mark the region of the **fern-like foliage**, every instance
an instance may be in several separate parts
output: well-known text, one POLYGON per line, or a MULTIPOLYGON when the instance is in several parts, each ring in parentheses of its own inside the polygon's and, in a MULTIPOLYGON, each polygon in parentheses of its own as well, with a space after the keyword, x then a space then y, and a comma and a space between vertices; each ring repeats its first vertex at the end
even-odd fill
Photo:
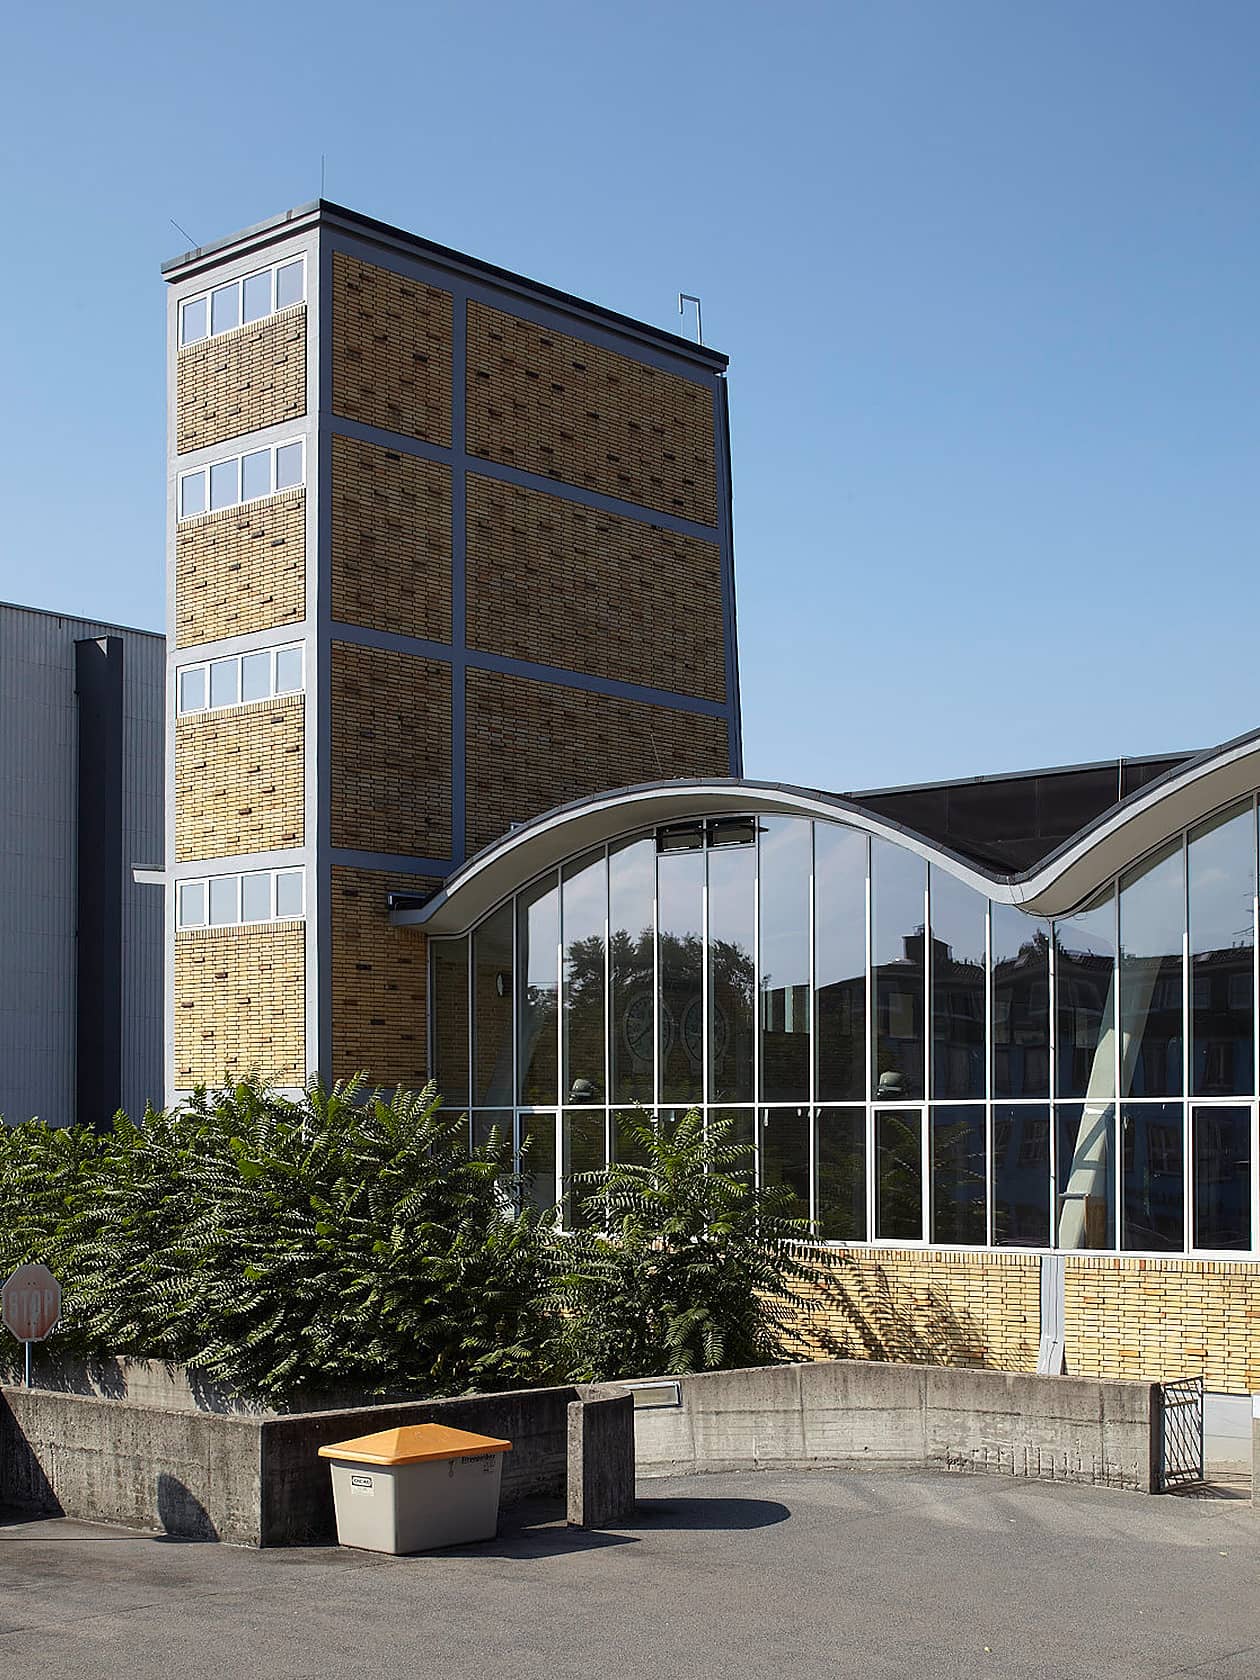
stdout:
POLYGON ((634 1375, 665 1375, 776 1362, 782 1358, 783 1324, 809 1274, 791 1246, 808 1234, 805 1222, 790 1217, 791 1194, 777 1187, 754 1187, 752 1148, 731 1142, 732 1123, 711 1117, 706 1125, 695 1111, 678 1118, 630 1120, 621 1131, 635 1157, 577 1179, 586 1225, 553 1248, 552 1310, 560 1361, 572 1380, 587 1381, 634 1375))

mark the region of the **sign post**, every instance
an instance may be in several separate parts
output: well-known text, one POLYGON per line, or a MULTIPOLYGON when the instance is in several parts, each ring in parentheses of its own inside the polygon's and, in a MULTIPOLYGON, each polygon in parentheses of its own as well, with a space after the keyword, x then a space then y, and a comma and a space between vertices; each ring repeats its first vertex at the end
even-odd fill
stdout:
POLYGON ((33 1343, 45 1340, 57 1327, 61 1308, 61 1286, 51 1272, 41 1264, 33 1263, 18 1267, 0 1290, 0 1320, 13 1336, 25 1344, 25 1387, 31 1388, 31 1348, 33 1343))

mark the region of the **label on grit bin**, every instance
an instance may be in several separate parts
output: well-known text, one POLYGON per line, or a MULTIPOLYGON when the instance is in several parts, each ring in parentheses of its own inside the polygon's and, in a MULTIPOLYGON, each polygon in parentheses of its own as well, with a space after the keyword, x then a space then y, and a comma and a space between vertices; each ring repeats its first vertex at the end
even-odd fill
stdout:
POLYGON ((350 1480, 351 1490, 357 1494, 370 1496, 374 1496, 374 1480, 372 1476, 359 1473, 352 1473, 350 1480))

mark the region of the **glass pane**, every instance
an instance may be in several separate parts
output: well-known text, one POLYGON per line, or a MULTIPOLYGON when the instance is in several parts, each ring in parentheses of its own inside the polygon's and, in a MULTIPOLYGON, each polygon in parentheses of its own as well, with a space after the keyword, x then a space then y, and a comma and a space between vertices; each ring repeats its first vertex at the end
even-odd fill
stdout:
POLYGON ((1205 1096, 1251 1095, 1254 1081, 1253 999, 1253 899, 1255 892, 1255 831, 1249 804, 1213 821, 1191 835, 1188 848, 1193 1092, 1205 1096))
POLYGON ((610 850, 611 1001, 609 1034, 612 1072, 612 1095, 617 1102, 651 1101, 653 1096, 654 1057, 653 936, 655 843, 649 836, 610 850))
POLYGON ((1100 1100, 1114 1096, 1115 1010, 1115 895, 1112 891, 1075 916, 1054 923, 1056 975, 1057 1047, 1057 1094, 1100 1100))
POLYGON ((208 328, 208 301, 204 296, 183 305, 181 316, 181 343, 187 345, 197 342, 206 337, 208 328))
POLYGON ((993 1093, 996 1097, 1049 1096, 1049 925, 1009 905, 993 903, 990 910, 990 936, 993 971, 993 1093))
POLYGON ((1183 852, 1179 842, 1123 879, 1120 894, 1120 924, 1121 1095, 1178 1095, 1182 1092, 1183 1012, 1182 959, 1186 909, 1183 852))
POLYGON ((276 489, 281 490, 303 484, 303 446, 300 442, 279 447, 276 452, 276 489))
POLYGON ((753 846, 733 844, 708 853, 709 912, 710 1084, 710 1101, 743 1102, 754 1098, 754 949, 756 854, 753 846))
POLYGON ((808 1098, 810 1083, 810 997, 809 920, 812 825, 797 818, 768 818, 761 827, 759 889, 760 921, 760 969, 762 1048, 761 1080, 763 1097, 772 1100, 808 1098))
POLYGON ((522 1196, 524 1205, 546 1214, 558 1203, 556 1136, 558 1117, 555 1112, 520 1114, 520 1164, 524 1182, 522 1196))
POLYGON ((1194 1212, 1194 1247, 1203 1249, 1244 1250, 1251 1248, 1251 1120, 1248 1106, 1195 1108, 1193 1114, 1194 1212))
POLYGON ((1121 1247, 1127 1250, 1180 1250, 1184 1247, 1183 1106, 1180 1102, 1125 1104, 1122 1109, 1121 1188, 1121 1247))
POLYGON ((469 1100, 469 1058, 468 939, 432 940, 433 1038, 430 1060, 433 1078, 448 1108, 465 1107, 469 1100))
POLYGON ((205 666, 198 666, 179 672, 179 708, 181 712, 197 711, 205 708, 207 701, 207 674, 205 666))
POLYGON ((241 920, 246 922, 271 920, 271 872, 254 872, 243 875, 241 884, 242 896, 241 920))
POLYGON ((982 1245, 987 1241, 986 1206, 987 1193, 985 1112, 983 1104, 941 1107, 931 1109, 932 1241, 936 1243, 982 1245))
POLYGON ((178 891, 178 922, 180 927, 204 926, 206 922, 207 906, 206 884, 202 882, 180 883, 178 891))
POLYGON ((210 924, 217 926, 235 924, 238 920, 238 898, 239 880, 235 875, 212 878, 209 884, 209 900, 210 924))
POLYGON ((576 1175, 602 1171, 605 1165, 605 1112, 602 1108, 566 1109, 562 1116, 564 1214, 565 1224, 571 1228, 583 1228, 600 1221, 599 1209, 591 1209, 590 1200, 599 1186, 573 1183, 576 1175))
POLYGON ((217 334, 235 327, 239 324, 239 289, 237 283, 233 282, 214 291, 211 295, 211 332, 217 334))
POLYGON ((210 484, 210 504, 212 511, 236 505, 239 498, 238 485, 239 479, 238 470, 239 464, 237 460, 233 460, 212 465, 209 470, 210 484))
POLYGON ((276 877, 276 914, 278 919, 296 919, 302 917, 304 909, 304 878, 301 870, 289 870, 278 873, 276 877))
POLYGON ((701 937, 705 859, 703 852, 677 851, 658 856, 660 1005, 659 1012, 661 1101, 696 1102, 701 1098, 703 1048, 703 983, 701 937))
POLYGON ((198 515, 206 511, 206 480, 204 472, 198 471, 183 476, 180 481, 180 517, 185 518, 198 515))
POLYGON ((282 648, 276 652, 276 670, 275 691, 277 695, 301 691, 303 684, 303 651, 301 647, 282 648))
POLYGON ((721 1139, 721 1148, 738 1152, 737 1158, 723 1169, 729 1176, 741 1178, 751 1186, 755 1180, 756 1140, 755 1110, 751 1108, 730 1108, 709 1111, 710 1133, 712 1137, 715 1125, 727 1127, 721 1139))
POLYGON ((921 1110, 880 1110, 875 1115, 876 1163, 876 1238, 920 1241, 923 1235, 922 1200, 923 1190, 921 1110))
POLYGON ((605 1086, 605 927, 607 904, 607 873, 602 850, 565 867, 562 885, 564 1088, 566 1102, 602 1102, 605 1086))
POLYGON ((946 872, 933 865, 930 875, 932 946, 933 1094, 939 1098, 983 1098, 986 1093, 985 1056, 985 918, 988 901, 946 872))
POLYGON ((649 1157, 648 1152, 636 1135, 637 1130, 653 1123, 654 1110, 646 1108, 628 1108, 612 1114, 610 1139, 613 1159, 619 1162, 641 1165, 647 1164, 649 1157))
POLYGON ((1050 1110, 1042 1105, 995 1106, 993 1114, 993 1244, 1047 1247, 1050 1236, 1051 1163, 1050 1152, 1050 1110))
POLYGON ((471 1115, 471 1141, 473 1149, 485 1149, 493 1143, 511 1145, 513 1129, 513 1112, 509 1110, 475 1110, 471 1115))
POLYGON ((210 702, 212 707, 218 707, 236 704, 239 700, 239 662, 235 657, 213 662, 210 667, 210 702))
POLYGON ((1058 1226, 1054 1246, 1070 1250, 1107 1250, 1115 1247, 1114 1192, 1114 1142, 1115 1110, 1111 1101, 1094 1102, 1056 1107, 1057 1191, 1058 1226))
POLYGON ((276 273, 276 308, 282 309, 303 300, 303 263, 299 260, 280 266, 276 273))
POLYGON ((241 661, 241 701, 249 701, 269 698, 271 689, 271 671, 272 657, 269 651, 244 655, 241 661))
POLYGON ((474 1050, 474 1103, 494 1107, 513 1101, 512 964, 513 940, 513 906, 509 901, 473 931, 474 1010, 473 1035, 474 1050))
POLYGON ((269 495, 272 489, 271 478, 272 454, 270 449, 250 452, 242 458, 242 499, 247 500, 269 495))
POLYGON ((866 1143, 865 1110, 858 1108, 833 1109, 821 1108, 815 1112, 817 1233, 825 1241, 866 1241, 866 1143))
POLYGON ((926 866, 923 861, 899 845, 875 839, 872 843, 872 949, 876 1020, 875 1095, 883 1097, 922 1096, 924 1083, 924 939, 926 866))
POLYGON ((518 896, 517 971, 520 980, 517 1024, 519 1068, 519 1100, 523 1103, 555 1101, 558 1087, 559 899, 555 877, 550 876, 518 896))
POLYGON ((760 1161, 762 1186, 786 1188, 792 1195, 792 1203, 783 1210, 785 1217, 808 1219, 810 1187, 810 1134, 809 1111, 807 1107, 760 1109, 760 1161))
POLYGON ((262 273, 246 277, 243 283, 243 318, 245 322, 255 321, 271 313, 272 305, 272 275, 270 270, 262 273))
POLYGON ((822 1101, 864 1100, 867 1088, 866 977, 866 897, 867 841, 865 835, 832 823, 815 824, 815 951, 817 1094, 822 1101))

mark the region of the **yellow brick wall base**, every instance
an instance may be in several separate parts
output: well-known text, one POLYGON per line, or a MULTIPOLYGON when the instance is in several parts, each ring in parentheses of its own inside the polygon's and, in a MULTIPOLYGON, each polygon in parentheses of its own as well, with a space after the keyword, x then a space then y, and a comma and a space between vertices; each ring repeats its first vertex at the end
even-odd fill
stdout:
POLYGON ((811 1247, 800 1251, 815 1275, 806 1291, 807 1305, 792 1315, 786 1349, 796 1358, 861 1358, 926 1364, 985 1367, 1016 1371, 1035 1371, 1040 1329, 1040 1270, 1037 1256, 941 1251, 854 1248, 838 1250, 811 1247))
POLYGON ((1187 1258, 1163 1259, 1092 1255, 1067 1258, 1065 1273, 1065 1336, 1068 1371, 1078 1375, 1165 1381, 1202 1374, 1208 1391, 1238 1394, 1260 1390, 1260 1264, 1187 1258))

